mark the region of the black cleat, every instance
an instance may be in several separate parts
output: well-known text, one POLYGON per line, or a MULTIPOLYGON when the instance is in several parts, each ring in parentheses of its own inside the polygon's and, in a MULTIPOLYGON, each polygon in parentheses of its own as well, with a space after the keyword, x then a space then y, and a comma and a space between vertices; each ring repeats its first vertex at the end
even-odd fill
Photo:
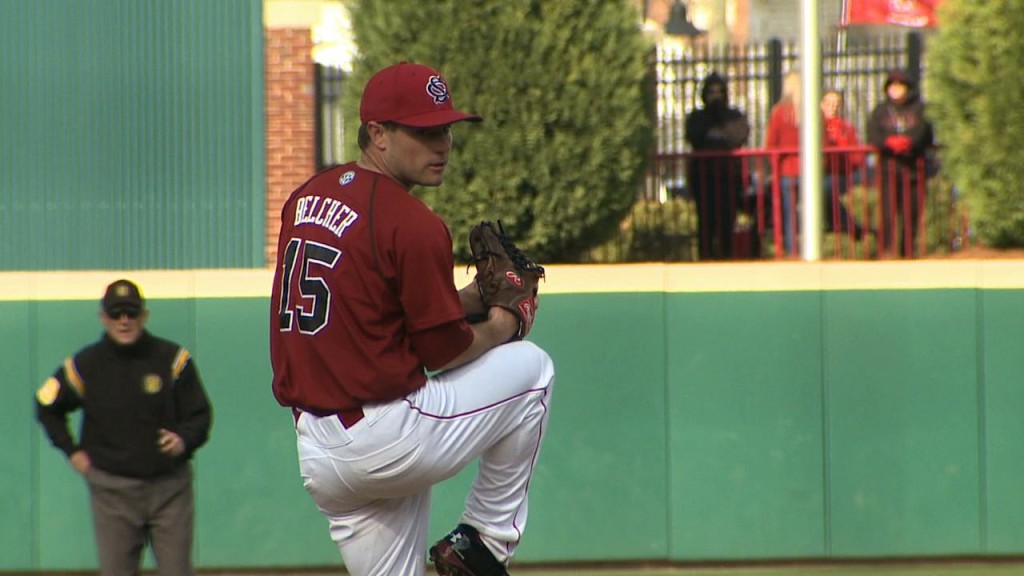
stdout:
POLYGON ((497 560, 481 540, 478 531, 474 528, 465 524, 459 524, 454 530, 429 549, 429 556, 439 576, 509 576, 505 566, 497 560))

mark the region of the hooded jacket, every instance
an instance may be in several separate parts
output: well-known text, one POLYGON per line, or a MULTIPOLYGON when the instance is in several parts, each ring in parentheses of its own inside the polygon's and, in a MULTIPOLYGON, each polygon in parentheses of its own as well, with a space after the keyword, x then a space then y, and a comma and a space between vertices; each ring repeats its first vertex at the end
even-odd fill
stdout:
POLYGON ((916 83, 910 76, 899 70, 892 70, 887 76, 884 86, 885 100, 872 111, 868 121, 867 132, 868 142, 879 149, 883 159, 894 159, 901 165, 908 168, 913 168, 920 157, 924 156, 933 141, 933 133, 932 128, 925 115, 925 106, 920 97, 916 83), (892 135, 901 135, 909 137, 911 144, 908 154, 895 154, 886 144, 886 140, 892 135), (888 96, 888 89, 890 85, 897 82, 907 85, 907 95, 903 102, 898 104, 888 96))
POLYGON ((750 129, 745 115, 737 109, 729 106, 727 80, 713 71, 702 81, 701 96, 704 107, 693 111, 687 116, 685 126, 686 138, 694 150, 733 150, 746 144, 750 129), (715 85, 721 86, 724 95, 720 102, 709 104, 707 96, 709 88, 715 85))

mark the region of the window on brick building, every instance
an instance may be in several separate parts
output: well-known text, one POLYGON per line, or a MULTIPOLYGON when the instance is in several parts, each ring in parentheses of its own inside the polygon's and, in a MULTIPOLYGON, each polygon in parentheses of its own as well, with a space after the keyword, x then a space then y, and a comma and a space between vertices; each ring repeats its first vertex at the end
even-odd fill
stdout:
POLYGON ((330 166, 344 162, 344 123, 342 111, 342 89, 345 73, 341 68, 317 64, 315 76, 316 82, 316 158, 318 171, 330 166))

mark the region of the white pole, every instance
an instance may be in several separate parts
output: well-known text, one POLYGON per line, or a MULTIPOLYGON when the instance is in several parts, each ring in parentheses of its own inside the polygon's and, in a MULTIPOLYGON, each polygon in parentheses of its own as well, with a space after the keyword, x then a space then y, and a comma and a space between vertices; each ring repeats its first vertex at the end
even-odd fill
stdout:
POLYGON ((801 0, 801 50, 800 57, 801 79, 801 113, 800 157, 801 171, 800 186, 801 254, 805 261, 817 261, 821 259, 823 211, 822 146, 822 121, 819 103, 821 96, 821 42, 819 34, 819 17, 818 0, 801 0))
POLYGON ((846 50, 847 44, 847 22, 849 11, 848 4, 848 0, 841 0, 841 7, 840 22, 837 37, 836 53, 840 53, 846 50))

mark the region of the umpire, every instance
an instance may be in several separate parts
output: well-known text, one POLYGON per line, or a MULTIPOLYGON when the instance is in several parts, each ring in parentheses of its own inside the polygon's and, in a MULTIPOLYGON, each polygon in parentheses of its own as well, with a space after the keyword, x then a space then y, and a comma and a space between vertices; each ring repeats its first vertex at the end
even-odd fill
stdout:
POLYGON ((37 416, 54 446, 66 454, 71 465, 88 483, 101 574, 105 576, 133 576, 139 573, 143 547, 151 544, 160 576, 180 576, 194 574, 191 558, 194 518, 191 455, 208 440, 212 411, 196 367, 186 348, 152 335, 144 329, 149 314, 137 284, 123 278, 107 286, 98 316, 106 331, 100 339, 71 356, 42 385, 36 394, 37 416), (81 408, 83 415, 78 441, 69 432, 67 414, 81 408))

